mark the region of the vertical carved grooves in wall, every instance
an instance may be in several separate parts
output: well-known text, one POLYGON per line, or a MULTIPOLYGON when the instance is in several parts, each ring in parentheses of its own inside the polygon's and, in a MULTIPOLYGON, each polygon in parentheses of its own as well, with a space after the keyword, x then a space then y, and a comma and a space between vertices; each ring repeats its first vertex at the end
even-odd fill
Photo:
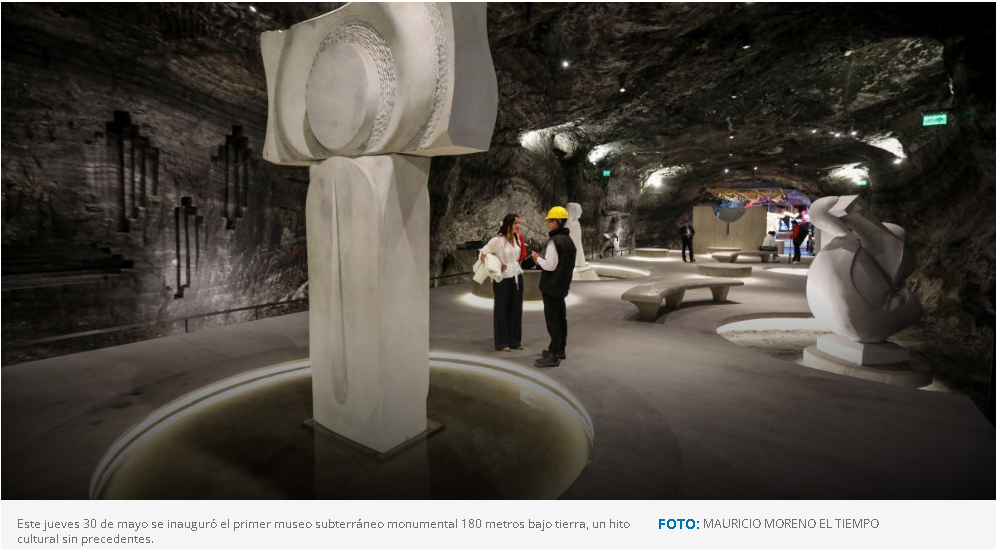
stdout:
POLYGON ((181 205, 174 208, 175 220, 175 241, 176 291, 173 298, 183 298, 185 289, 191 286, 192 268, 196 271, 199 264, 201 247, 200 242, 202 232, 203 216, 197 215, 198 208, 194 206, 192 197, 185 196, 181 198, 181 205), (194 244, 193 256, 192 257, 191 243, 192 239, 194 244))
POLYGON ((247 137, 243 135, 242 126, 233 126, 232 133, 226 137, 225 144, 219 147, 217 156, 212 157, 212 174, 220 189, 220 202, 226 229, 230 230, 235 229, 237 220, 242 217, 244 212, 248 207, 248 200, 249 190, 255 179, 256 163, 247 137))
POLYGON ((99 182, 113 207, 118 231, 129 232, 132 227, 144 219, 149 197, 158 195, 159 188, 159 150, 151 145, 148 138, 140 135, 139 127, 133 124, 128 112, 114 111, 113 120, 106 125, 104 154, 99 169, 99 182))

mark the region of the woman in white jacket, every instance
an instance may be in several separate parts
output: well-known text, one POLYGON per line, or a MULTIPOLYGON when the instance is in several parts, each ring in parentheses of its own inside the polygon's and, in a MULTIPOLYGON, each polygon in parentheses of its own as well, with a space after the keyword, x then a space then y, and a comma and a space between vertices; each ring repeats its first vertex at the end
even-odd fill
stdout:
POLYGON ((513 349, 521 349, 523 297, 523 278, 520 263, 522 243, 520 239, 520 220, 516 214, 507 214, 503 219, 498 235, 493 238, 482 248, 480 259, 484 262, 488 253, 498 258, 501 263, 501 282, 492 282, 494 293, 494 341, 496 350, 509 352, 513 349))

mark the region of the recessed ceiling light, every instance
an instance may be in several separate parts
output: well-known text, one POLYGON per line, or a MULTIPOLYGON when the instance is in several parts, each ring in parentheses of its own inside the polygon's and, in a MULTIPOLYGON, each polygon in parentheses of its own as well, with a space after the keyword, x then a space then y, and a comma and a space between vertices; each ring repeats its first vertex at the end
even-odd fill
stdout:
POLYGON ((731 157, 733 157, 733 153, 731 153, 729 152, 728 156, 731 157))
POLYGON ((753 170, 758 170, 758 167, 753 167, 753 170))
POLYGON ((741 48, 744 50, 750 49, 751 47, 751 45, 745 45, 741 48))
POLYGON ((724 173, 729 173, 729 169, 725 168, 724 171, 724 173))
POLYGON ((253 6, 249 6, 249 10, 254 13, 257 13, 257 9, 253 6))
POLYGON ((851 137, 852 136, 856 136, 857 135, 857 131, 854 130, 850 132, 851 137))
POLYGON ((839 133, 834 133, 834 137, 838 138, 839 137, 842 135, 839 133))
POLYGON ((622 93, 626 92, 626 88, 622 87, 619 90, 620 93, 622 93))
POLYGON ((563 60, 562 63, 562 67, 565 68, 569 67, 570 64, 568 60, 563 60))
POLYGON ((812 129, 811 132, 812 134, 816 134, 817 132, 817 130, 816 129, 812 129))
POLYGON ((731 99, 737 99, 738 96, 737 95, 733 95, 732 94, 731 99))
POLYGON ((733 135, 729 135, 729 139, 733 140, 736 137, 733 135))

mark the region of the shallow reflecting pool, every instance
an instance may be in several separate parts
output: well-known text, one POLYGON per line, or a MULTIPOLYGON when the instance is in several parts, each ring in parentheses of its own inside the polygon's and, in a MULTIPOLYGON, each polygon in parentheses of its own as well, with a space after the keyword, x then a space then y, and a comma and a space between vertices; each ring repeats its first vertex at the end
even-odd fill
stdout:
POLYGON ((556 498, 574 482, 589 460, 593 433, 590 419, 576 399, 561 386, 533 370, 508 363, 464 355, 438 353, 431 360, 428 418, 443 424, 445 429, 383 462, 328 435, 302 426, 311 416, 311 380, 308 368, 223 390, 200 407, 182 403, 176 409, 153 416, 122 437, 125 443, 111 450, 94 479, 95 497, 105 499, 372 499, 556 498))

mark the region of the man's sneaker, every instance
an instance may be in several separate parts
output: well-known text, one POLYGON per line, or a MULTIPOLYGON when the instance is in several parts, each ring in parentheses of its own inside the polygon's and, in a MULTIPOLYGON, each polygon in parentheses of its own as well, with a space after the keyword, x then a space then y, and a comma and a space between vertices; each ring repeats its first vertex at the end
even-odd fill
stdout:
POLYGON ((535 362, 535 366, 540 367, 555 367, 559 366, 560 362, 557 358, 549 354, 549 355, 536 360, 535 362))

